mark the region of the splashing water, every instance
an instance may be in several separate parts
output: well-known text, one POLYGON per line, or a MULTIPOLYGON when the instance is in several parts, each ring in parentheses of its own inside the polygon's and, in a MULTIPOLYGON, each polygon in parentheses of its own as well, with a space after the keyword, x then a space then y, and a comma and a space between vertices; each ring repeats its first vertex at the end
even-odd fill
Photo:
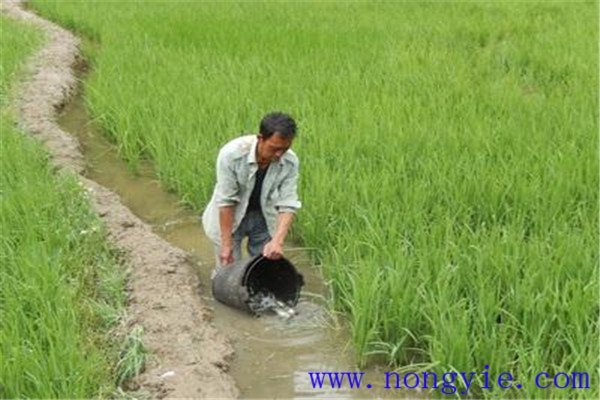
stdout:
POLYGON ((265 292, 259 292, 252 296, 248 301, 248 305, 255 314, 260 314, 272 311, 282 318, 288 319, 296 315, 296 311, 291 307, 276 298, 273 293, 265 292))

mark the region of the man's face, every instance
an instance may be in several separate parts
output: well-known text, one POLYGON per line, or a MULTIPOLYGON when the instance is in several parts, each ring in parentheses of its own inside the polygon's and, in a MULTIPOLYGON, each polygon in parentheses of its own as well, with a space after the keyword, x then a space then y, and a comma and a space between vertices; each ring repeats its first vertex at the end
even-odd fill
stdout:
POLYGON ((278 161, 291 146, 293 140, 292 138, 288 138, 276 132, 268 138, 265 139, 260 133, 258 136, 257 154, 259 162, 267 162, 278 161))

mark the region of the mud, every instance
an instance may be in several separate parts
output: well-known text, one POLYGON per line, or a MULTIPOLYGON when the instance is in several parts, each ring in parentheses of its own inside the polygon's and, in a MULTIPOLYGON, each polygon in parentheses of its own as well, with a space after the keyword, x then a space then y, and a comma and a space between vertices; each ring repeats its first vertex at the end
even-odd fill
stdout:
POLYGON ((233 350, 227 338, 220 334, 211 323, 212 313, 201 301, 202 291, 198 277, 189 261, 185 252, 173 246, 152 232, 151 228, 123 205, 117 195, 103 186, 83 176, 85 166, 77 140, 62 130, 56 123, 57 113, 76 91, 78 83, 72 68, 80 62, 79 40, 69 32, 25 9, 21 1, 1 1, 2 12, 9 17, 32 24, 45 33, 47 38, 47 44, 29 60, 26 67, 26 81, 19 85, 16 106, 19 127, 45 144, 51 155, 53 164, 62 172, 75 173, 89 193, 95 209, 102 219, 115 246, 126 254, 130 270, 128 285, 130 291, 128 309, 128 326, 141 325, 144 329, 143 341, 151 354, 144 371, 135 381, 153 397, 235 398, 239 393, 228 371, 233 350))

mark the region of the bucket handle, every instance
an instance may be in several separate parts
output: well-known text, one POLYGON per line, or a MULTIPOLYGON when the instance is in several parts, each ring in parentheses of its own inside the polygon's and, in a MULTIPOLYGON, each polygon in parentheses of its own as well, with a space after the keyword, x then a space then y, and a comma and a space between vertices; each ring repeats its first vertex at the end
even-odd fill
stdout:
POLYGON ((241 286, 245 288, 248 278, 248 276, 253 269, 254 269, 255 265, 259 263, 265 257, 261 254, 260 254, 250 261, 249 266, 245 269, 244 274, 242 277, 241 286))

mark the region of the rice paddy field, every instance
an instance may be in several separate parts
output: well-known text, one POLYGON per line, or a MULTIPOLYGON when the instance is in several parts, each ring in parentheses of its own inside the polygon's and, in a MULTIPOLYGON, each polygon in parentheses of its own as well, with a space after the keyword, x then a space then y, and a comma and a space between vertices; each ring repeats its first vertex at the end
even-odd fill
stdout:
POLYGON ((92 211, 87 196, 73 176, 57 176, 40 144, 27 137, 15 127, 14 111, 10 106, 14 83, 22 76, 21 65, 44 41, 43 36, 32 28, 2 16, 0 21, 2 29, 0 75, 0 186, 1 247, 0 292, 0 357, 2 364, 0 371, 0 398, 85 398, 113 394, 119 379, 127 378, 124 362, 117 368, 119 357, 119 336, 111 332, 123 314, 124 293, 123 274, 114 251, 107 245, 104 230, 97 216, 92 211))
POLYGON ((304 206, 296 221, 294 236, 313 249, 331 289, 334 307, 347 316, 360 366, 373 362, 410 370, 446 371, 481 371, 488 364, 491 376, 509 370, 523 389, 469 392, 475 397, 551 398, 594 398, 598 397, 598 2, 369 2, 353 3, 281 2, 224 3, 182 2, 31 2, 32 9, 87 38, 85 53, 93 72, 85 84, 87 106, 134 169, 141 159, 153 160, 163 184, 199 213, 207 202, 214 183, 214 161, 222 143, 244 132, 256 132, 259 118, 271 109, 293 113, 301 129, 293 147, 301 159, 300 193, 304 206), (590 390, 538 388, 531 381, 540 372, 589 372, 590 390))

